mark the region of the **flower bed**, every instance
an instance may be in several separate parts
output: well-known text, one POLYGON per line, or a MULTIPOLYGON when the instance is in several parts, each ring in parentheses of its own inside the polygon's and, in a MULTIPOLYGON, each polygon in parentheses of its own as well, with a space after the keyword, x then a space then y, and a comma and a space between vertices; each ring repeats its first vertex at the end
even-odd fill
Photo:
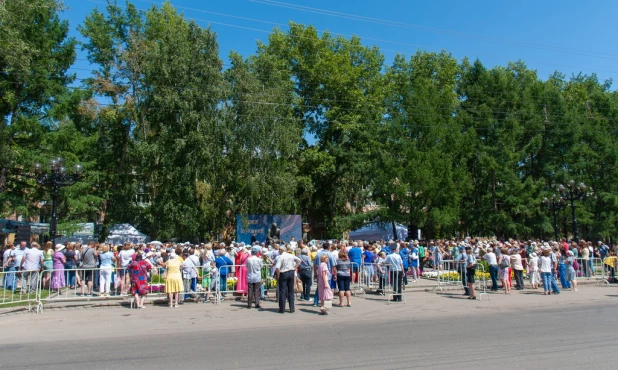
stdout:
POLYGON ((151 293, 164 293, 165 291, 165 284, 149 284, 148 288, 148 292, 151 293))
POLYGON ((457 276, 459 276, 460 275, 456 272, 442 271, 424 271, 421 276, 424 278, 431 279, 437 279, 437 278, 439 274, 441 278, 445 278, 450 275, 453 276, 453 274, 457 276))
MULTIPOLYGON (((425 271, 422 275, 423 278, 430 279, 437 279, 438 273, 442 280, 456 281, 461 279, 459 272, 449 271, 425 271)), ((477 270, 475 274, 475 279, 478 280, 484 280, 482 279, 489 280, 490 278, 490 274, 486 272, 484 273, 481 271, 477 270)))
POLYGON ((232 291, 236 290, 237 282, 238 284, 238 279, 235 277, 229 277, 226 282, 227 288, 228 291, 232 291))

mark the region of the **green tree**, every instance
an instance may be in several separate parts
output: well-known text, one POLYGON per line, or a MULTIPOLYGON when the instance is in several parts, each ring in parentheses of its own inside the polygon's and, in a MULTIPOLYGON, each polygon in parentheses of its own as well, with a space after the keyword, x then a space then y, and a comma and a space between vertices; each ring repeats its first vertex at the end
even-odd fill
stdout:
POLYGON ((67 87, 75 77, 67 71, 75 58, 75 40, 68 36, 68 22, 60 19, 59 14, 62 9, 61 3, 54 0, 15 0, 0 2, 0 114, 2 118, 0 125, 0 209, 3 213, 13 212, 30 217, 37 208, 37 202, 43 198, 43 194, 37 190, 33 191, 34 182, 17 175, 32 163, 50 158, 54 153, 43 152, 40 147, 45 134, 56 128, 56 120, 61 116, 57 108, 66 99, 67 87))
POLYGON ((296 85, 296 116, 301 119, 307 133, 315 136, 317 140, 316 148, 332 159, 333 166, 326 167, 330 172, 319 172, 299 173, 304 189, 322 189, 312 197, 319 199, 304 203, 321 207, 304 210, 304 214, 315 219, 323 219, 330 235, 338 236, 350 226, 345 217, 355 212, 354 204, 359 204, 358 194, 362 194, 370 164, 371 143, 376 139, 376 133, 384 112, 382 103, 383 91, 381 70, 385 59, 376 47, 363 46, 359 38, 335 37, 326 32, 319 36, 315 28, 292 23, 287 33, 277 30, 270 35, 268 44, 260 46, 260 50, 285 62, 296 85), (315 183, 319 179, 325 183, 315 183))
POLYGON ((424 229, 426 237, 452 236, 459 226, 461 199, 470 189, 466 160, 470 155, 466 146, 470 140, 463 132, 455 118, 458 101, 455 89, 459 79, 459 67, 457 61, 445 52, 429 53, 419 51, 407 61, 398 55, 386 74, 388 90, 385 101, 387 109, 386 121, 382 131, 381 143, 373 167, 372 186, 375 199, 382 205, 382 220, 418 225, 424 229))

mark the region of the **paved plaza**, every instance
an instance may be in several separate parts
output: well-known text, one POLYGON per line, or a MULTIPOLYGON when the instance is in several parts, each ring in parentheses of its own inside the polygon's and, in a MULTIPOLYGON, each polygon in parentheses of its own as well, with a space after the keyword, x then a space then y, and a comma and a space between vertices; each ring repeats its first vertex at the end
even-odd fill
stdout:
POLYGON ((354 299, 351 307, 333 307, 329 316, 318 316, 318 309, 305 302, 298 302, 295 314, 278 314, 275 301, 265 301, 262 310, 246 309, 244 302, 227 300, 222 305, 186 303, 178 308, 150 304, 144 310, 132 310, 124 306, 90 308, 65 306, 47 310, 42 314, 21 313, 0 315, 4 334, 0 339, 3 369, 35 368, 40 369, 80 369, 95 365, 101 368, 163 369, 195 367, 221 369, 251 368, 256 369, 336 369, 347 368, 402 369, 406 368, 459 369, 497 368, 506 369, 537 368, 610 369, 618 358, 613 348, 618 337, 616 333, 618 288, 587 285, 577 292, 565 291, 556 296, 543 296, 529 290, 510 295, 490 294, 490 300, 469 301, 457 291, 435 294, 418 289, 408 291, 406 304, 387 304, 383 297, 372 295, 354 299))

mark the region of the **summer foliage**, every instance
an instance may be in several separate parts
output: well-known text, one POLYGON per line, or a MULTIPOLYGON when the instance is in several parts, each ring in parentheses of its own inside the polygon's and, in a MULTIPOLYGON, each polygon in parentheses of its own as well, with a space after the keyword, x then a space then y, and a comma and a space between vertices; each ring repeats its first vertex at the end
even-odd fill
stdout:
MULTIPOLYGON (((378 47, 364 46, 358 38, 342 38, 294 23, 287 32, 276 30, 246 59, 233 52, 225 62, 219 58, 216 33, 189 21, 168 3, 142 13, 133 6, 108 5, 104 11, 93 11, 78 27, 85 40, 79 45, 67 36, 69 25, 60 19, 61 6, 56 0, 16 0, 0 2, 0 201, 1 212, 31 216, 50 212, 39 204, 50 196, 19 174, 29 164, 62 155, 70 165, 78 161, 85 165, 85 178, 80 183, 62 190, 60 217, 65 223, 102 220, 104 225, 128 221, 157 239, 179 238, 195 240, 233 233, 235 214, 264 213, 294 213, 324 224, 331 237, 371 220, 419 225, 429 237, 451 236, 456 232, 504 237, 552 236, 551 220, 541 204, 554 185, 574 178, 594 188, 594 195, 581 202, 577 210, 582 237, 618 237, 618 96, 609 82, 598 81, 594 74, 540 76, 520 61, 489 69, 478 60, 455 60, 448 52, 434 53, 419 51, 409 59, 399 56, 388 66, 378 47), (78 82, 70 72, 78 47, 83 49, 92 65, 92 78, 78 82), (317 138, 314 146, 305 141, 306 134, 317 138)), ((569 209, 560 214, 561 229, 569 231, 569 209)))

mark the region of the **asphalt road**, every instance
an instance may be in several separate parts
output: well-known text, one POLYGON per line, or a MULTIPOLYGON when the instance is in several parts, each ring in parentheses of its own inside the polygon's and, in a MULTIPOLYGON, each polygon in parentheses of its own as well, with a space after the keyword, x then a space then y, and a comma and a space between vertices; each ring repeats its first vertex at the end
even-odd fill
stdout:
POLYGON ((231 306, 191 305, 178 308, 152 307, 140 311, 118 308, 47 312, 41 315, 23 314, 0 319, 5 334, 0 341, 0 369, 83 369, 89 367, 108 369, 172 369, 176 368, 239 369, 344 369, 348 368, 401 369, 417 368, 438 369, 614 369, 618 363, 618 354, 614 348, 618 342, 618 322, 615 303, 618 297, 600 289, 604 299, 590 300, 564 292, 558 297, 492 296, 492 302, 466 302, 454 296, 423 295, 426 299, 395 306, 372 300, 355 300, 353 308, 335 308, 328 317, 317 316, 309 305, 298 306, 296 314, 277 314, 273 303, 266 304, 266 311, 247 310, 234 302, 231 306))

